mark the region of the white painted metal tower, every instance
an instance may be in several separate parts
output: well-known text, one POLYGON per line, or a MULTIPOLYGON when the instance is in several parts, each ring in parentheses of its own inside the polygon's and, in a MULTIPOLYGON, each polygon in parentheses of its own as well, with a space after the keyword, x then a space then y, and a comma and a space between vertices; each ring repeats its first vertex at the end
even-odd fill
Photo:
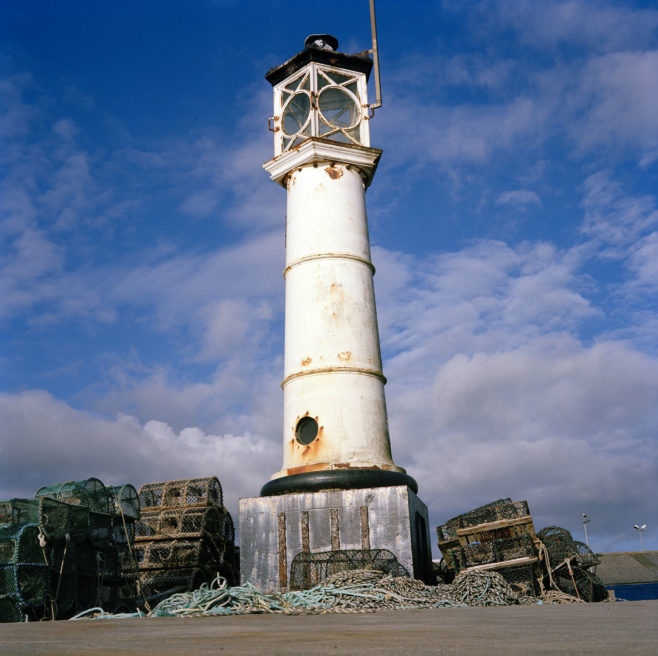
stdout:
POLYGON ((382 150, 370 148, 367 80, 373 63, 368 54, 350 55, 336 52, 337 40, 327 34, 308 37, 305 49, 286 63, 269 71, 266 77, 274 87, 274 117, 269 120, 275 136, 275 157, 263 166, 274 180, 287 189, 286 258, 284 273, 286 284, 285 330, 283 466, 262 489, 262 495, 331 488, 352 488, 405 484, 417 490, 416 482, 394 463, 391 454, 376 311, 365 200, 365 192, 373 178, 382 150))

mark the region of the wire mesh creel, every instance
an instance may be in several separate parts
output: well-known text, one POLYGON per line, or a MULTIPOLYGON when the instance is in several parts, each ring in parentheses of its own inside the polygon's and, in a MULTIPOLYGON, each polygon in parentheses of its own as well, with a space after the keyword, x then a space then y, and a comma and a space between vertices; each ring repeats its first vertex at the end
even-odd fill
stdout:
POLYGON ((104 484, 97 478, 91 478, 79 481, 71 481, 50 486, 45 486, 36 491, 34 497, 40 497, 45 496, 50 497, 75 505, 86 506, 92 511, 104 513, 110 513, 113 509, 113 495, 111 489, 106 488, 104 484))
POLYGON ((150 483, 141 486, 139 492, 140 506, 142 510, 163 510, 173 508, 196 506, 205 506, 212 505, 223 506, 223 498, 221 484, 215 476, 206 478, 188 479, 150 483))
POLYGON ((117 514, 127 519, 138 520, 140 517, 140 505, 139 494, 133 485, 128 484, 117 486, 113 486, 108 488, 111 495, 112 503, 112 511, 117 514))
POLYGON ((73 508, 68 504, 55 498, 45 497, 24 499, 18 498, 0 502, 0 524, 11 524, 15 525, 38 524, 40 530, 47 540, 51 541, 63 538, 72 526, 75 530, 75 523, 76 511, 84 515, 81 519, 85 536, 87 531, 86 522, 86 516, 87 510, 79 507, 73 508))
POLYGON ((39 538, 40 530, 38 524, 26 524, 17 526, 9 524, 10 525, 0 525, 0 565, 8 565, 20 563, 43 564, 43 554, 40 547, 39 538))
POLYGON ((357 570, 376 570, 392 576, 401 577, 408 577, 409 573, 398 561, 393 553, 385 549, 376 549, 372 550, 339 550, 323 552, 300 552, 294 558, 291 565, 290 578, 290 590, 296 590, 307 589, 319 584, 327 578, 339 572, 357 570))
POLYGON ((182 538, 199 537, 205 534, 216 535, 222 535, 226 511, 216 506, 209 506, 205 507, 189 507, 159 511, 144 511, 136 527, 138 537, 152 537, 157 536, 161 537, 182 538))

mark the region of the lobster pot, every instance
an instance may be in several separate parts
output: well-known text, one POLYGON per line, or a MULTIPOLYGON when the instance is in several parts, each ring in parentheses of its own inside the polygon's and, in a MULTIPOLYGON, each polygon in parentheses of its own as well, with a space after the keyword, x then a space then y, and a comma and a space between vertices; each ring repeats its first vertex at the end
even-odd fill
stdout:
POLYGON ((0 564, 10 564, 25 563, 44 564, 44 555, 39 543, 39 537, 40 530, 38 525, 34 524, 27 524, 22 526, 8 525, 4 526, 0 526, 0 564))
POLYGON ((460 553, 457 559, 459 569, 479 565, 511 560, 519 558, 534 556, 534 541, 527 535, 514 538, 507 538, 478 543, 459 548, 460 553))
POLYGON ((109 545, 112 539, 113 525, 113 518, 109 513, 93 512, 89 512, 89 541, 95 546, 100 548, 109 545))
MULTIPOLYGON (((69 544, 66 553, 64 564, 64 571, 75 571, 77 574, 85 576, 94 576, 98 575, 98 567, 97 550, 87 539, 78 545, 69 544)), ((59 561, 54 558, 51 567, 52 570, 59 571, 59 561)), ((62 544, 55 547, 61 558, 62 552, 62 544)))
POLYGON ((179 540, 144 542, 138 544, 135 548, 140 569, 151 569, 193 567, 219 559, 216 551, 208 541, 203 540, 179 540))
POLYGON ((117 580, 102 580, 98 586, 97 591, 97 601, 96 605, 101 607, 105 611, 110 612, 114 612, 119 602, 119 594, 120 582, 117 580))
POLYGON ((74 505, 86 506, 91 510, 96 512, 109 513, 112 509, 110 501, 111 499, 111 493, 98 478, 90 478, 82 481, 71 481, 41 488, 35 493, 35 497, 48 496, 65 502, 74 505))
POLYGON ((176 588, 180 588, 186 591, 190 591, 198 588, 203 583, 212 579, 213 575, 207 572, 202 568, 184 568, 153 570, 145 571, 140 573, 140 580, 142 592, 147 598, 167 591, 176 588))
POLYGON ((60 573, 51 571, 50 576, 50 596, 55 602, 58 619, 63 619, 65 614, 72 609, 75 605, 77 598, 78 577, 75 572, 63 572, 60 577, 60 573))
POLYGON ((20 563, 12 565, 0 566, 0 598, 4 595, 13 595, 23 607, 35 607, 41 605, 45 600, 49 590, 49 570, 45 564, 29 564, 20 563))
POLYGON ((608 596, 608 592, 600 578, 586 570, 574 567, 570 575, 567 567, 563 567, 553 574, 553 579, 560 590, 565 593, 579 598, 587 602, 597 602, 604 601, 608 596))
POLYGON ((576 554, 573 545, 574 541, 570 532, 562 527, 554 526, 544 527, 536 536, 542 541, 546 548, 550 562, 551 567, 557 567, 562 561, 576 554))
POLYGON ((158 535, 160 528, 160 518, 161 512, 158 510, 153 510, 149 511, 141 511, 140 520, 135 522, 135 538, 152 537, 158 535))
POLYGON ((101 578, 95 577, 79 576, 77 587, 77 606, 78 610, 83 610, 94 607, 101 607, 104 611, 112 613, 121 610, 125 610, 134 609, 134 605, 129 608, 125 607, 122 602, 129 598, 134 601, 134 595, 130 596, 125 596, 129 589, 124 580, 117 578, 101 578))
POLYGON ((538 577, 536 564, 531 563, 527 564, 502 568, 496 570, 506 581, 514 591, 522 596, 536 596, 537 592, 537 587, 536 580, 538 577))
POLYGON ((16 525, 33 524, 38 524, 43 535, 49 541, 61 539, 66 534, 69 512, 69 506, 65 503, 49 497, 26 499, 13 499, 6 501, 0 501, 0 524, 12 524, 16 525))
MULTIPOLYGON (((120 572, 119 555, 119 548, 114 545, 107 545, 102 548, 98 548, 88 541, 87 541, 75 547, 75 551, 71 555, 70 546, 66 561, 74 563, 73 568, 69 568, 65 567, 65 569, 73 569, 81 576, 97 577, 114 577, 118 576, 120 572)), ((57 567, 50 568, 58 571, 57 567)))
POLYGON ((123 577, 117 580, 117 586, 118 602, 115 612, 128 612, 135 611, 137 594, 135 578, 123 577))
POLYGON ((98 570, 100 577, 118 577, 120 573, 119 560, 119 553, 117 547, 110 545, 102 549, 97 551, 98 570))
POLYGON ((53 541, 63 538, 66 533, 70 531, 73 523, 72 510, 70 506, 64 502, 46 497, 29 501, 38 501, 39 507, 39 525, 42 532, 48 541, 53 541))
POLYGON ((223 521, 222 534, 224 539, 224 543, 227 549, 232 549, 234 545, 235 539, 235 530, 233 521, 231 516, 229 512, 224 507, 222 510, 223 517, 223 521))
POLYGON ((308 552, 300 552, 295 556, 291 565, 290 580, 290 590, 296 590, 307 589, 320 584, 327 578, 339 572, 361 569, 376 570, 390 576, 401 577, 408 577, 409 573, 399 562, 393 553, 385 549, 377 549, 375 550, 342 550, 312 553, 308 552))
POLYGON ((98 578, 95 576, 78 575, 77 586, 77 608, 79 611, 98 606, 98 578))
POLYGON ((76 544, 81 542, 88 538, 89 532, 89 509, 87 506, 73 505, 69 505, 68 510, 67 532, 71 541, 76 544))
POLYGON ((111 495, 112 501, 112 512, 121 515, 125 518, 135 520, 140 519, 140 502, 137 490, 130 484, 125 484, 120 486, 115 486, 107 488, 111 495))
POLYGON ((579 567, 587 569, 599 565, 601 561, 599 557, 592 551, 588 545, 582 542, 573 540, 572 547, 575 557, 575 562, 579 567))
POLYGON ((519 519, 530 515, 527 501, 512 502, 511 498, 503 498, 479 507, 449 520, 437 528, 439 542, 447 542, 457 539, 457 530, 503 520, 519 519))
POLYGON ((222 489, 218 479, 215 477, 186 479, 145 484, 139 490, 140 509, 146 510, 178 508, 186 506, 194 506, 223 505, 222 489))
POLYGON ((48 566, 54 572, 65 571, 72 572, 76 572, 81 561, 80 555, 84 553, 81 545, 75 545, 71 542, 68 543, 63 539, 49 545, 48 554, 48 566))
POLYGON ((119 515, 114 515, 112 519, 112 541, 114 544, 121 545, 132 544, 135 539, 135 528, 136 521, 125 516, 125 523, 119 515))
POLYGON ((507 499, 502 499, 464 514, 460 516, 461 528, 466 528, 507 519, 516 519, 528 516, 529 512, 527 501, 512 502, 508 497, 507 499))
POLYGON ((28 523, 38 523, 39 519, 38 514, 38 500, 34 499, 20 499, 19 498, 4 501, 0 501, 0 525, 10 524, 14 524, 18 525, 28 523))
POLYGON ((140 522, 139 532, 140 536, 165 536, 173 538, 184 538, 199 537, 204 534, 221 537, 224 523, 224 517, 221 509, 215 506, 207 506, 205 507, 189 507, 178 509, 167 510, 157 513, 144 513, 140 522))
POLYGON ((4 596, 0 598, 0 623, 20 622, 23 621, 24 617, 21 607, 15 596, 4 596))

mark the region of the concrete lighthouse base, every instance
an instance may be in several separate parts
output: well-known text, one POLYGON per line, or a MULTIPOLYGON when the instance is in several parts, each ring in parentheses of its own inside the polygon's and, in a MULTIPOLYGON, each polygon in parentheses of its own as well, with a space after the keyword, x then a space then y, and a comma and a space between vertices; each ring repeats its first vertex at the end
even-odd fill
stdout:
POLYGON ((358 549, 387 549, 395 555, 398 561, 412 576, 429 582, 431 567, 431 550, 428 528, 429 524, 427 507, 407 485, 343 490, 329 490, 240 499, 239 514, 241 583, 249 582, 264 592, 281 592, 289 590, 291 567, 294 557, 301 552, 323 552, 358 549))

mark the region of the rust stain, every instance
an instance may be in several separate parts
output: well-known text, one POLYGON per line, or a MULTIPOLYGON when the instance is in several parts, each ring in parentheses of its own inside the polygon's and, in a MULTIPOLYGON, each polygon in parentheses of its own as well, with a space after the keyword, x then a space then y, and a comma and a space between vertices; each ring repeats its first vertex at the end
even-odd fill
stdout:
POLYGON ((301 366, 307 366, 312 362, 312 358, 310 357, 305 357, 301 362, 301 366))
POLYGON ((331 550, 334 551, 340 550, 340 540, 338 518, 338 509, 333 507, 330 511, 330 523, 331 545, 331 550))
POLYGON ((305 553, 310 551, 309 519, 309 515, 308 511, 301 511, 301 527, 302 549, 305 553))
POLYGON ((338 356, 339 360, 344 361, 348 361, 350 360, 352 355, 350 351, 346 351, 338 353, 338 356))
MULTIPOLYGON (((326 470, 334 470, 338 469, 343 470, 347 469, 370 470, 387 470, 391 468, 388 466, 378 467, 380 466, 353 466, 348 463, 331 463, 324 462, 292 467, 285 470, 287 475, 326 470)), ((303 449, 302 456, 309 459, 318 454, 309 451, 318 439, 305 447, 297 443, 293 446, 293 451, 303 449)))
POLYGON ((286 516, 284 512, 280 512, 278 515, 278 565, 279 585, 282 592, 286 590, 287 586, 287 561, 286 538, 286 516))
POLYGON ((316 464, 299 466, 286 469, 286 474, 291 475, 299 473, 303 473, 319 471, 331 469, 329 463, 318 463, 316 464))
POLYGON ((329 166, 324 169, 332 180, 336 180, 343 176, 343 172, 341 168, 336 166, 329 166))
POLYGON ((368 506, 361 506, 360 509, 361 538, 361 548, 365 550, 370 550, 370 534, 369 523, 368 506))

